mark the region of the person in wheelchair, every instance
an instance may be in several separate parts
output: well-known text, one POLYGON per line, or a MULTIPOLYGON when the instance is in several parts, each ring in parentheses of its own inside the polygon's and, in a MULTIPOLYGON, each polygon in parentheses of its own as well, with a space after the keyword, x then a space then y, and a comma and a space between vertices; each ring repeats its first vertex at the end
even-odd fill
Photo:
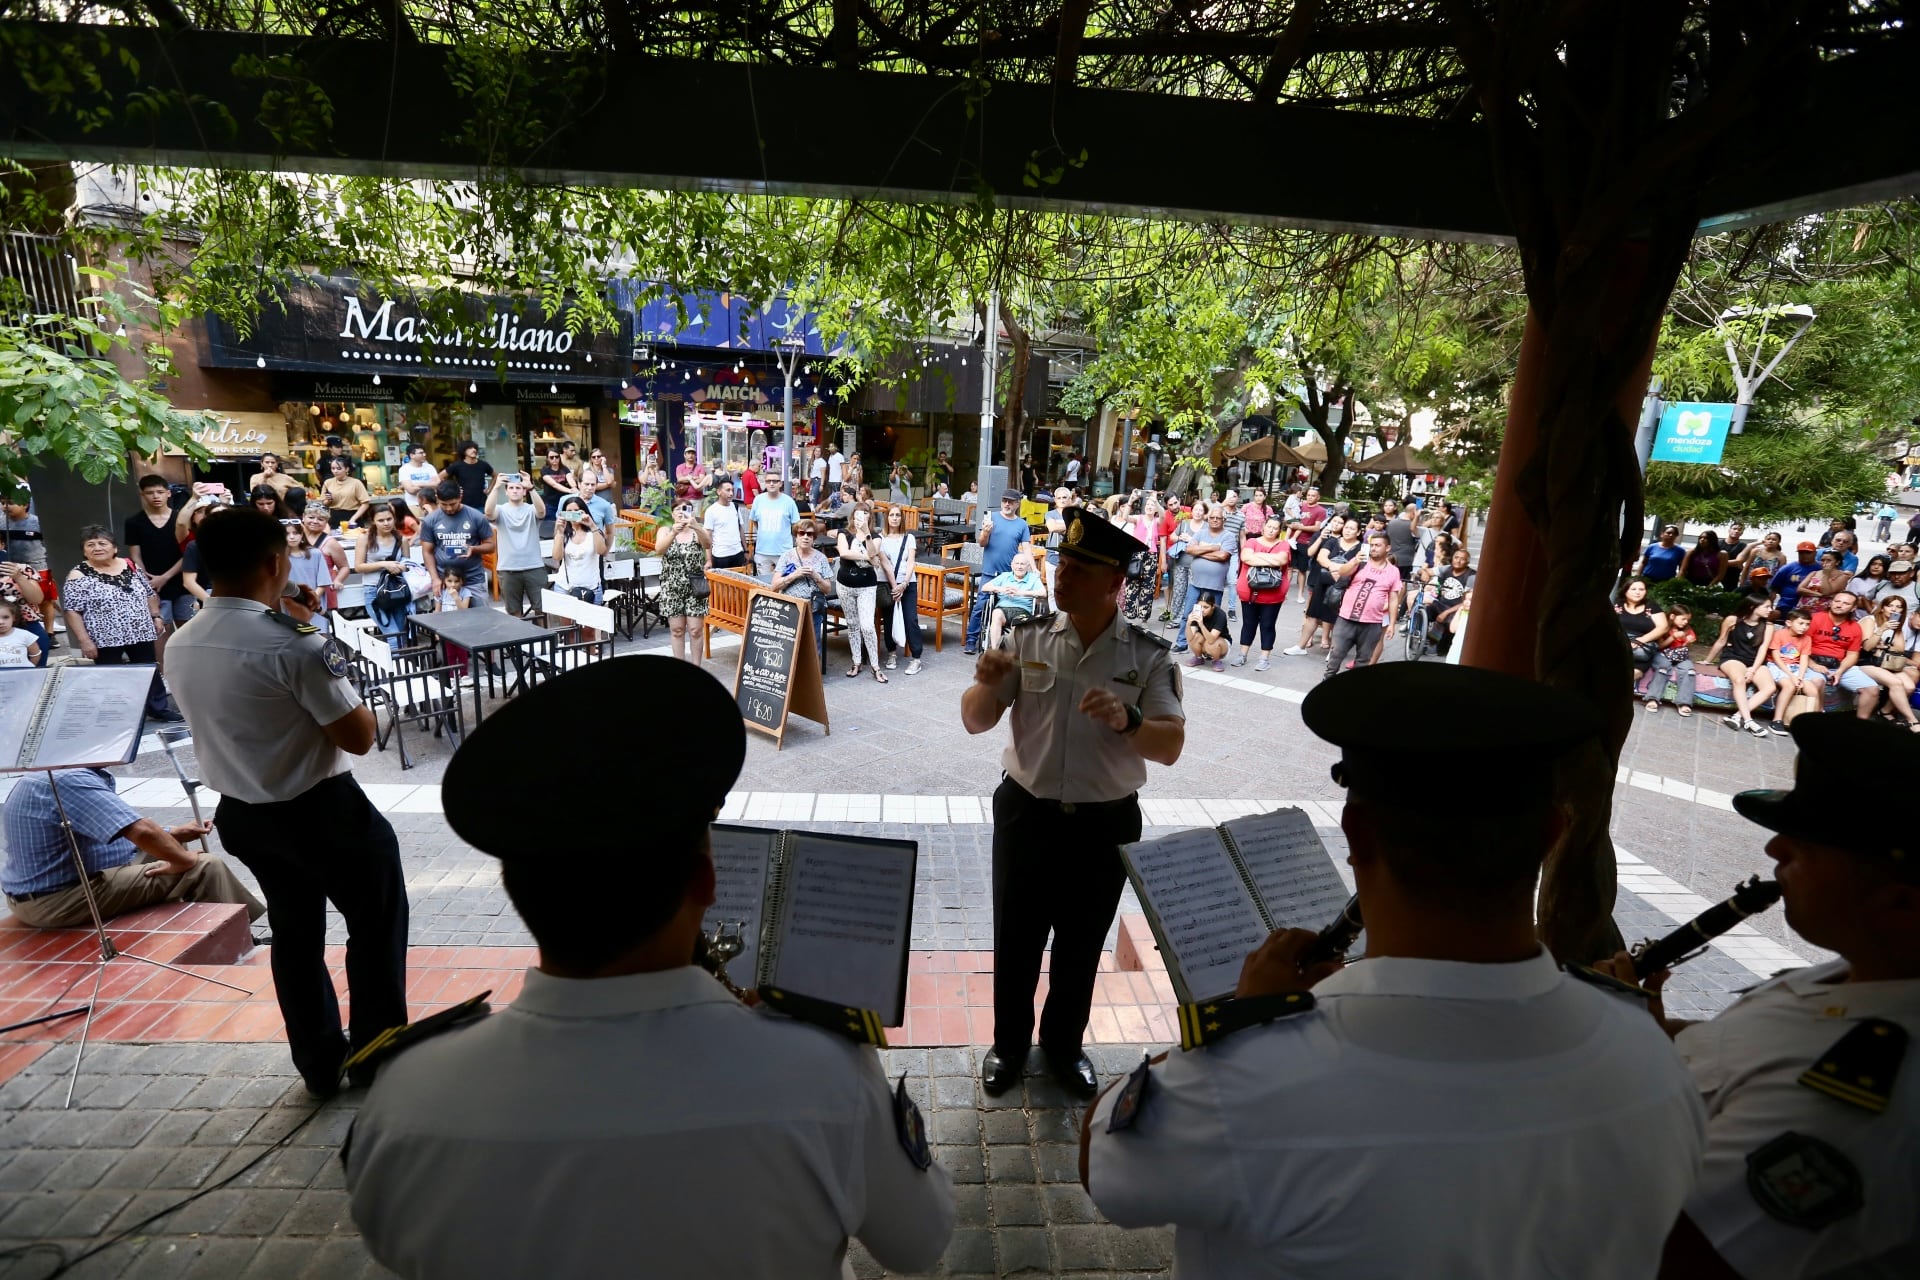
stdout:
POLYGON ((1014 556, 1010 570, 994 577, 983 585, 982 591, 988 595, 989 618, 987 649, 999 649, 1003 633, 1010 626, 1021 624, 1035 616, 1037 608, 1046 598, 1045 582, 1036 570, 1032 556, 1023 550, 1014 556))
POLYGON ((1423 606, 1427 622, 1427 637, 1443 657, 1449 652, 1453 638, 1453 626, 1477 575, 1470 565, 1470 555, 1465 545, 1458 545, 1453 550, 1446 567, 1424 568, 1417 572, 1423 582, 1429 584, 1423 606))

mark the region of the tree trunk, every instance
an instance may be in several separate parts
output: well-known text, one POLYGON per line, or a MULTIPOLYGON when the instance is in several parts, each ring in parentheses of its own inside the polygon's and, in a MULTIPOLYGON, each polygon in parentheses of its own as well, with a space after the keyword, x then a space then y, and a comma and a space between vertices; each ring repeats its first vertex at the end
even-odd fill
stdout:
POLYGON ((1009 378, 1000 417, 1005 461, 1010 479, 1016 477, 1025 425, 1024 390, 1032 360, 1032 336, 1020 323, 1006 300, 1002 298, 999 309, 999 321, 1005 328, 1012 348, 1007 367, 1009 378))
POLYGON ((1318 422, 1310 419, 1327 452, 1327 459, 1323 464, 1318 484, 1323 496, 1331 502, 1337 492, 1337 487, 1346 467, 1346 447, 1353 428, 1355 392, 1351 387, 1336 388, 1335 398, 1323 400, 1318 422), (1331 407, 1337 402, 1342 407, 1341 422, 1336 428, 1327 425, 1331 407))

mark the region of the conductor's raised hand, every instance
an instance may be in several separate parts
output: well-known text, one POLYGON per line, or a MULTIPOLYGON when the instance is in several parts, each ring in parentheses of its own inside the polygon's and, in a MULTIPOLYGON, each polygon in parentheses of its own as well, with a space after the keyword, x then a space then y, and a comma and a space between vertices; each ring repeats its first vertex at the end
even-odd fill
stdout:
POLYGON ((996 691, 1014 671, 1015 661, 1011 652, 1001 649, 982 650, 977 660, 974 681, 996 691))
POLYGON ((1314 932, 1296 928, 1273 931, 1260 946, 1246 957, 1235 993, 1240 998, 1263 996, 1308 990, 1317 982, 1342 967, 1338 961, 1321 962, 1303 973, 1299 965, 1299 955, 1317 936, 1314 932))
POLYGON ((1109 689, 1097 687, 1088 689, 1079 703, 1079 710, 1095 721, 1117 732, 1126 730, 1128 722, 1126 704, 1109 689))

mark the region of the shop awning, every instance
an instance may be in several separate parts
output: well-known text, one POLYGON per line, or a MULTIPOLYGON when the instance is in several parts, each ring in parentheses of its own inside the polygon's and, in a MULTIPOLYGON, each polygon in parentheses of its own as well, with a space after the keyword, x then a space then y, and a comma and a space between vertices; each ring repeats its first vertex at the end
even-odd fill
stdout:
POLYGON ((1252 441, 1226 451, 1224 456, 1235 460, 1296 466, 1306 465, 1311 461, 1276 435, 1252 441))
POLYGON ((1408 443, 1402 442, 1372 457, 1351 464, 1350 470, 1371 474, 1416 474, 1439 473, 1445 469, 1439 463, 1415 452, 1408 443))

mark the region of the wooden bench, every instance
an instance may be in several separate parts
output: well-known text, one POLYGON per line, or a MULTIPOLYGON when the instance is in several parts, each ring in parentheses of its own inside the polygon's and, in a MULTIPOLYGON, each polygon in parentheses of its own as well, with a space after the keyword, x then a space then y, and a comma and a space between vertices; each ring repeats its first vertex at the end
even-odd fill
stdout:
POLYGON ((765 583, 742 576, 730 570, 707 570, 705 575, 709 584, 708 609, 703 630, 703 657, 712 657, 712 634, 717 629, 744 636, 746 614, 751 591, 766 587, 765 583))

